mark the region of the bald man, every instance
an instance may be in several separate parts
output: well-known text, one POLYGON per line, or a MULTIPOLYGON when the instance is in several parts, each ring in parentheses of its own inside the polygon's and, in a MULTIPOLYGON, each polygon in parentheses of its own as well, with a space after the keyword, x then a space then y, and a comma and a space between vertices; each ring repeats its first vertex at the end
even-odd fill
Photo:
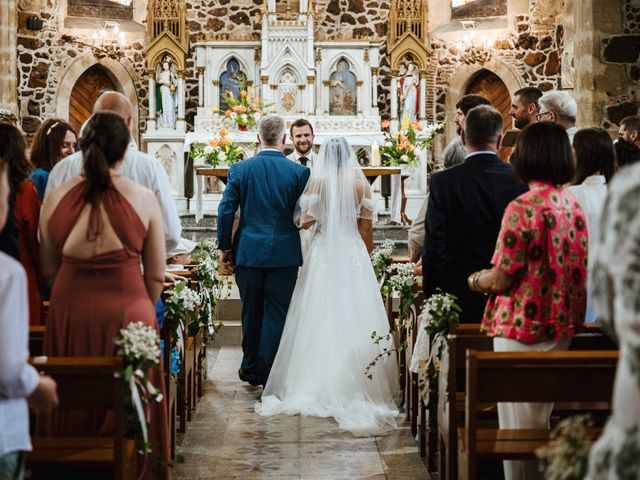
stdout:
MULTIPOLYGON (((181 224, 172 195, 171 187, 164 169, 160 162, 145 153, 139 151, 132 140, 126 153, 120 169, 120 173, 134 182, 151 190, 155 195, 160 205, 162 211, 165 229, 166 252, 174 249, 180 241, 181 235, 181 224)), ((72 178, 81 175, 83 171, 83 161, 82 152, 79 151, 63 159, 54 166, 49 175, 45 196, 51 191, 72 178)), ((107 92, 100 96, 94 105, 93 113, 113 113, 123 118, 127 126, 131 131, 132 117, 132 108, 128 99, 119 92, 107 92)))

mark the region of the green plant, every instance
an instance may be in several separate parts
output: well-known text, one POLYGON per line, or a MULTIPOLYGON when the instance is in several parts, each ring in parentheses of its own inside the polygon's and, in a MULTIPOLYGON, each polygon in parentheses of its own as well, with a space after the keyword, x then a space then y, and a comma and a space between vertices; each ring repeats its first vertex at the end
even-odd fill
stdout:
POLYGON ((203 159, 214 168, 221 164, 230 165, 244 159, 245 152, 243 147, 235 143, 232 136, 228 134, 227 130, 223 128, 216 137, 210 140, 208 144, 195 143, 191 145, 190 156, 194 159, 203 159))

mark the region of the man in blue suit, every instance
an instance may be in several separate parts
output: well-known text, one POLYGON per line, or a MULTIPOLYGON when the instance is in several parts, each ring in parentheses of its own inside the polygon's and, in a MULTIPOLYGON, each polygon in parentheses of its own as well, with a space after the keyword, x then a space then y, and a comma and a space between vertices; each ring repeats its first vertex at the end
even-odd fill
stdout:
POLYGON ((284 120, 280 116, 268 115, 260 121, 258 136, 261 150, 256 156, 233 165, 229 169, 227 186, 218 209, 217 233, 222 265, 230 267, 235 265, 235 276, 242 302, 243 358, 239 374, 240 379, 253 385, 265 385, 277 351, 302 258, 299 231, 293 221, 295 206, 305 187, 310 175, 310 169, 286 159, 283 153, 286 132, 284 120), (232 242, 232 231, 235 212, 239 206, 241 210, 239 225, 232 242))

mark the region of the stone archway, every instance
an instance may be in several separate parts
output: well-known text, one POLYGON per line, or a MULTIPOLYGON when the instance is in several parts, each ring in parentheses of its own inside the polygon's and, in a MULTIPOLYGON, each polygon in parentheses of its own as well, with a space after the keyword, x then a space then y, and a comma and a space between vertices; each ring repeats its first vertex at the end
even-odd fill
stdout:
POLYGON ((124 94, 129 100, 132 106, 132 126, 131 131, 132 137, 139 145, 139 121, 140 117, 137 90, 134 82, 139 77, 129 65, 125 66, 117 61, 109 58, 97 59, 93 54, 89 53, 79 57, 76 61, 71 64, 61 78, 56 96, 57 100, 56 105, 56 117, 68 119, 70 114, 69 107, 73 89, 79 79, 87 70, 95 65, 99 65, 107 75, 116 87, 116 90, 124 94))
POLYGON ((458 100, 468 91, 468 87, 481 70, 487 70, 498 76, 507 87, 510 97, 516 91, 524 86, 524 81, 518 72, 501 61, 493 59, 488 62, 481 64, 464 65, 458 68, 450 79, 445 105, 445 110, 448 120, 445 127, 446 141, 447 143, 456 137, 456 128, 453 119, 455 115, 455 106, 458 100))

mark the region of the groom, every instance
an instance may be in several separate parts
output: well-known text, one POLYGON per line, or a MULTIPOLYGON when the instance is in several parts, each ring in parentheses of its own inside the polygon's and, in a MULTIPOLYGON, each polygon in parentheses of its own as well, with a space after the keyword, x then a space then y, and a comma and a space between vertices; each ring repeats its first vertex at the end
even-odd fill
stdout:
POLYGON ((233 165, 229 168, 227 185, 218 210, 217 232, 222 264, 229 267, 235 266, 235 277, 242 302, 243 358, 239 374, 240 379, 252 385, 265 385, 277 351, 302 258, 299 232, 293 221, 295 206, 304 189, 310 174, 310 169, 286 159, 283 153, 286 133, 284 119, 275 115, 267 115, 260 121, 258 135, 261 150, 256 156, 233 165), (232 231, 234 215, 239 206, 241 210, 239 225, 232 242, 232 231))

